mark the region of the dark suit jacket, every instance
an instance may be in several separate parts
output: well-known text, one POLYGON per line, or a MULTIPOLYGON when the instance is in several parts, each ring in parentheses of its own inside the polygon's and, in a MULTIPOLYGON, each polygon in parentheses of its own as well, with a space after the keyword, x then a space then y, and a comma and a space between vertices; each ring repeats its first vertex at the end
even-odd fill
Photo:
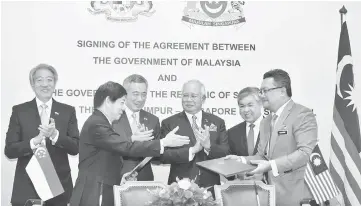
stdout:
POLYGON ((243 123, 238 124, 231 128, 227 131, 229 145, 230 147, 230 153, 234 155, 241 156, 247 156, 256 154, 259 141, 259 134, 252 154, 248 154, 248 148, 246 130, 246 121, 241 122, 243 123))
MULTIPOLYGON (((149 130, 154 129, 153 133, 154 139, 160 139, 160 127, 159 118, 152 114, 143 110, 139 110, 139 123, 145 125, 149 130)), ((113 123, 113 127, 116 132, 119 133, 124 130, 127 138, 131 141, 132 132, 129 121, 125 112, 118 121, 113 123)), ((129 172, 145 158, 141 157, 132 157, 124 156, 123 159, 124 159, 123 164, 121 171, 121 176, 127 172, 129 172)), ((151 166, 151 162, 150 162, 144 166, 142 170, 139 171, 137 178, 138 181, 153 181, 154 177, 153 172, 151 166)))
POLYGON ((79 171, 70 203, 73 206, 98 206, 102 196, 102 206, 114 206, 113 185, 119 185, 121 180, 120 174, 120 170, 122 166, 122 156, 132 156, 136 157, 153 156, 160 156, 160 141, 158 140, 143 142, 130 142, 124 131, 119 131, 122 133, 116 133, 104 114, 96 108, 92 114, 84 123, 80 136, 79 151, 79 171))
MULTIPOLYGON (((39 199, 39 198, 31 181, 25 170, 25 168, 33 155, 33 151, 30 147, 30 140, 39 134, 38 128, 41 122, 35 98, 33 100, 13 107, 8 130, 6 136, 5 155, 11 159, 18 159, 16 168, 12 195, 11 202, 14 204, 25 204, 26 200, 31 199, 39 199)), ((56 128, 59 132, 59 136, 55 146, 47 137, 46 141, 46 145, 58 176, 64 188, 65 192, 62 194, 47 201, 50 203, 63 203, 65 206, 69 201, 72 191, 73 186, 68 158, 68 154, 73 155, 78 155, 78 148, 79 134, 76 115, 75 108, 71 106, 57 102, 53 99, 50 117, 55 120, 56 128)))
POLYGON ((225 124, 224 120, 212 114, 202 111, 202 128, 205 125, 209 126, 213 124, 217 127, 215 131, 210 131, 211 150, 208 156, 203 150, 196 154, 192 161, 189 161, 189 148, 195 144, 196 140, 190 123, 184 111, 174 115, 162 121, 161 132, 161 137, 163 138, 178 125, 179 129, 176 134, 190 137, 190 144, 175 148, 167 148, 161 158, 164 163, 171 163, 168 185, 176 181, 176 177, 182 178, 186 177, 194 180, 197 176, 197 181, 201 187, 206 187, 211 186, 216 184, 220 184, 220 179, 218 174, 201 169, 199 176, 199 168, 196 164, 196 162, 212 159, 223 157, 229 154, 229 148, 225 124))

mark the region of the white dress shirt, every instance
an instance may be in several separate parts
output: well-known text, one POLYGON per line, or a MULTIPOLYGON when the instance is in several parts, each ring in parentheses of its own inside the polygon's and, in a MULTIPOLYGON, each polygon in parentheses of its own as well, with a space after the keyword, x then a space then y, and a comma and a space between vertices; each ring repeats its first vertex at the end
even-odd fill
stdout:
MULTIPOLYGON (((51 97, 50 100, 47 102, 45 104, 47 106, 45 110, 45 111, 47 115, 47 119, 51 120, 50 119, 52 106, 53 101, 51 97)), ((44 103, 39 99, 36 96, 36 102, 39 114, 39 117, 41 117, 42 110, 43 110, 42 106, 44 103)), ((49 138, 54 146, 57 141, 59 136, 59 132, 57 130, 57 133, 55 137, 54 138, 50 137, 49 138)), ((40 145, 41 144, 36 145, 34 144, 34 140, 33 137, 30 141, 30 146, 32 150, 33 150, 39 147, 40 145)), ((42 142, 45 146, 46 142, 47 141, 43 140, 42 142)))
POLYGON ((125 105, 125 110, 129 123, 130 126, 131 124, 132 126, 134 119, 132 115, 135 114, 136 116, 135 118, 137 123, 139 123, 139 111, 135 112, 131 110, 125 105))

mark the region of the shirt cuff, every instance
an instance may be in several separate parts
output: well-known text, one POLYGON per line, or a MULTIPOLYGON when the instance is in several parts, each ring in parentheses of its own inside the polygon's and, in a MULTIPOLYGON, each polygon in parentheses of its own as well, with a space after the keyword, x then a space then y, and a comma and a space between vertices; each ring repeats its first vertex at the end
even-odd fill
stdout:
POLYGON ((204 151, 206 154, 208 156, 210 152, 210 150, 208 150, 204 149, 204 151))
POLYGON ((272 168, 272 172, 275 177, 277 177, 279 174, 277 166, 275 160, 270 160, 271 168, 272 168))
POLYGON ((189 161, 192 161, 195 155, 195 153, 194 155, 191 151, 191 148, 189 148, 189 161))
POLYGON ((247 164, 247 160, 242 156, 240 156, 241 161, 243 164, 247 164))
POLYGON ((35 145, 34 143, 34 139, 33 137, 30 141, 30 146, 32 150, 34 150, 38 148, 39 146, 40 145, 35 145))
POLYGON ((164 153, 164 149, 163 142, 164 141, 160 140, 160 154, 163 154, 164 153))
POLYGON ((56 133, 55 137, 51 138, 53 137, 49 137, 49 138, 52 142, 52 145, 55 145, 58 139, 59 135, 59 131, 57 130, 56 129, 56 133))

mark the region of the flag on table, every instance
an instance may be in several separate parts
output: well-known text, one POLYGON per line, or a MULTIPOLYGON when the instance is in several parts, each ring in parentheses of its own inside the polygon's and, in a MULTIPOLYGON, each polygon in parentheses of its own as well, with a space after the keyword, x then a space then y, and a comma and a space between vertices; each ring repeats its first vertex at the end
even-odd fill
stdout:
POLYGON ((326 201, 331 199, 339 194, 339 192, 331 176, 318 145, 317 144, 311 155, 306 169, 305 176, 305 180, 316 202, 319 204, 326 201))
POLYGON ((26 167, 26 170, 33 184, 35 189, 41 200, 45 201, 50 199, 63 193, 64 190, 55 169, 51 159, 47 150, 45 146, 41 146, 36 149, 34 154, 26 167))
MULTIPOLYGON (((361 143, 359 119, 358 118, 356 100, 357 93, 354 88, 354 77, 350 43, 346 21, 344 21, 341 27, 341 31, 339 43, 338 57, 336 75, 336 87, 333 113, 333 117, 331 137, 330 172, 343 197, 345 205, 350 206, 361 206, 361 159, 360 155, 361 149, 361 143)), ((340 12, 345 13, 348 11, 343 7, 340 12)))

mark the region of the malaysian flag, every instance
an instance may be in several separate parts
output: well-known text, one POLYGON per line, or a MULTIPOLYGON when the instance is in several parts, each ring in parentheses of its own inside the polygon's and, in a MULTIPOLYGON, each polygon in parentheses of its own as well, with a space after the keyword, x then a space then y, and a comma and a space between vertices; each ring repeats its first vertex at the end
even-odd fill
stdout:
POLYGON ((305 180, 316 202, 319 204, 326 201, 331 199, 339 194, 339 192, 331 176, 318 145, 317 144, 311 155, 306 169, 305 176, 305 180))
MULTIPOLYGON (((354 80, 353 65, 348 31, 346 22, 345 20, 342 24, 339 43, 338 58, 338 63, 336 73, 336 86, 335 99, 333 111, 333 117, 331 137, 330 172, 338 188, 342 193, 345 205, 350 206, 361 206, 361 156, 360 158, 361 147, 360 126, 357 111, 356 99, 357 93, 354 87, 354 80)), ((348 11, 343 7, 340 11, 341 15, 345 14, 348 11)))

